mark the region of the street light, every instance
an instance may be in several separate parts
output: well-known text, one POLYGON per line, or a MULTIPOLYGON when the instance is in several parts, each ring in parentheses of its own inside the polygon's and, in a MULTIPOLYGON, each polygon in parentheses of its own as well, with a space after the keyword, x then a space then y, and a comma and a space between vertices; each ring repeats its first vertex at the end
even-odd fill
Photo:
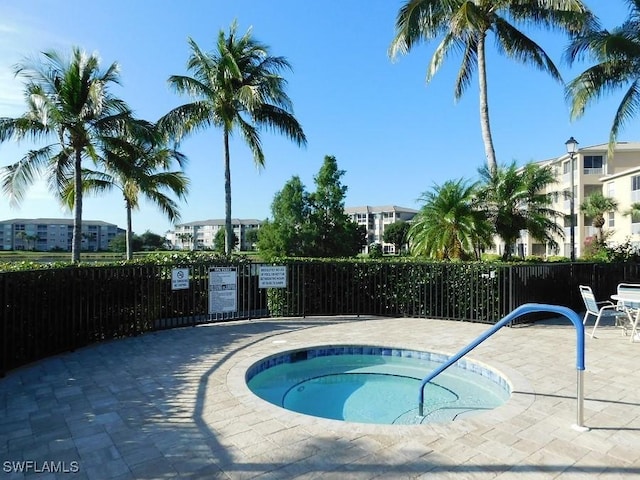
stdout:
POLYGON ((575 262, 575 209, 574 186, 574 161, 575 155, 578 151, 578 143, 572 135, 565 143, 567 151, 570 157, 570 180, 571 184, 570 199, 570 243, 571 261, 575 262))

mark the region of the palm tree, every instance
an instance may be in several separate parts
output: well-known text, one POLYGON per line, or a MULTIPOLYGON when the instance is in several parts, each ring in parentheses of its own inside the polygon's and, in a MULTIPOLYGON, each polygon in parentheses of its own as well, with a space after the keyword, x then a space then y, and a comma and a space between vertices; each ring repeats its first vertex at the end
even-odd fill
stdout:
MULTIPOLYGON (((181 250, 185 249, 184 248, 184 244, 186 243, 190 243, 193 239, 193 234, 191 233, 179 233, 175 235, 181 242, 181 250)), ((192 246, 192 250, 194 249, 192 246)))
POLYGON ((278 73, 284 69, 290 69, 290 65, 285 58, 270 55, 269 48, 253 39, 250 28, 242 37, 237 35, 237 26, 235 22, 230 27, 228 35, 221 29, 214 52, 204 53, 193 40, 189 39, 191 53, 186 68, 193 73, 193 77, 173 75, 169 79, 170 85, 179 93, 189 95, 194 101, 176 108, 163 117, 160 123, 165 130, 178 138, 192 131, 212 126, 222 128, 224 145, 226 253, 230 253, 233 246, 233 230, 231 220, 231 186, 229 136, 237 129, 252 152, 255 164, 263 168, 265 161, 259 134, 260 127, 266 127, 284 134, 299 145, 306 145, 306 138, 302 129, 292 112, 292 102, 285 92, 286 80, 278 73))
POLYGON ((124 102, 110 94, 109 86, 119 83, 118 66, 115 62, 101 72, 98 55, 89 55, 74 47, 68 60, 55 51, 44 52, 41 59, 28 60, 16 67, 15 74, 25 78, 25 97, 27 101, 27 111, 19 118, 0 118, 0 142, 12 139, 18 141, 28 138, 36 141, 51 139, 53 143, 29 152, 17 162, 3 169, 2 176, 2 188, 13 204, 20 204, 28 187, 43 173, 48 179, 50 189, 56 193, 72 177, 75 191, 74 222, 72 248, 72 262, 80 261, 82 212, 82 163, 86 158, 99 163, 104 135, 113 133, 121 128, 130 115, 130 110, 124 102))
POLYGON ((640 223, 640 204, 639 202, 635 202, 630 205, 631 206, 622 213, 624 214, 622 215, 631 217, 631 218, 632 227, 634 223, 640 223))
POLYGON ((618 207, 618 203, 615 199, 605 196, 600 192, 595 192, 587 197, 580 206, 580 211, 592 219, 592 226, 597 229, 596 240, 599 244, 604 244, 605 238, 603 227, 605 223, 605 219, 604 214, 608 212, 615 212, 618 207))
POLYGON ((424 205, 414 219, 408 233, 408 238, 412 255, 422 255, 439 259, 464 259, 470 257, 479 243, 483 245, 487 243, 491 233, 490 228, 482 214, 475 206, 475 193, 477 184, 470 184, 464 180, 450 181, 440 186, 436 185, 432 190, 422 194, 421 199, 424 205))
POLYGON ((480 121, 488 168, 493 171, 497 168, 497 163, 490 125, 486 67, 486 40, 489 32, 494 34, 498 51, 515 60, 532 65, 548 73, 555 79, 561 82, 560 73, 551 59, 540 46, 522 32, 516 26, 531 24, 548 28, 573 31, 585 24, 593 23, 593 17, 581 0, 560 0, 553 2, 542 0, 522 1, 518 0, 409 0, 401 7, 396 20, 396 34, 390 48, 390 54, 393 59, 400 53, 406 54, 419 42, 443 37, 431 58, 426 79, 428 83, 440 68, 445 58, 453 52, 462 52, 462 62, 455 83, 454 96, 457 101, 470 84, 474 71, 478 71, 480 114, 480 121))
POLYGON ((640 203, 636 202, 635 202, 631 204, 631 205, 623 214, 626 216, 636 216, 640 217, 640 203))
POLYGON ((19 238, 21 240, 24 251, 28 249, 25 247, 26 240, 29 235, 24 231, 19 231, 15 233, 15 238, 19 238))
MULTIPOLYGON (((165 191, 170 191, 180 199, 185 199, 189 182, 182 171, 170 171, 174 159, 181 168, 186 164, 186 157, 175 149, 167 147, 160 136, 149 124, 146 127, 130 133, 133 137, 107 139, 106 144, 104 171, 82 169, 84 191, 96 193, 118 189, 122 193, 126 210, 126 258, 130 261, 133 257, 133 246, 132 211, 139 208, 139 196, 143 195, 158 206, 171 222, 179 221, 180 217, 178 205, 165 191)), ((74 205, 75 193, 69 182, 61 193, 64 203, 70 207, 74 205)))
POLYGON ((625 123, 636 115, 640 99, 640 0, 627 0, 630 10, 628 19, 621 25, 611 31, 605 29, 591 28, 574 38, 565 55, 570 64, 577 60, 583 60, 588 57, 593 58, 597 63, 584 71, 567 85, 567 97, 571 103, 571 119, 581 118, 589 104, 609 92, 626 88, 625 92, 614 116, 609 138, 609 154, 612 155, 618 133, 625 123))
POLYGON ((502 259, 507 260, 511 257, 511 249, 515 244, 522 230, 527 230, 532 238, 553 246, 557 245, 553 234, 563 237, 563 230, 554 219, 563 214, 552 209, 552 194, 544 192, 557 181, 550 168, 530 163, 518 170, 513 162, 509 167, 502 167, 492 172, 486 165, 479 172, 483 183, 478 192, 478 201, 497 235, 506 244, 502 259))

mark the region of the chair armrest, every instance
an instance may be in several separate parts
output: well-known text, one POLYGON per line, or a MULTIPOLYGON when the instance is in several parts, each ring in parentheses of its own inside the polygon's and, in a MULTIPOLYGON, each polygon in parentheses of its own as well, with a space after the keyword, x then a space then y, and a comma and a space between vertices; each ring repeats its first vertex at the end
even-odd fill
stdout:
POLYGON ((613 305, 615 304, 611 301, 607 300, 603 301, 597 301, 596 304, 599 305, 613 305))

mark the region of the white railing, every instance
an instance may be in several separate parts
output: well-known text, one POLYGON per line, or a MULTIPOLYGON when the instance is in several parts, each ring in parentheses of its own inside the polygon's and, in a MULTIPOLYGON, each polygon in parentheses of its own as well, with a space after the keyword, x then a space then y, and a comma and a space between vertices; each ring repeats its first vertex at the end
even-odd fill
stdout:
POLYGON ((640 190, 632 190, 631 195, 631 200, 633 203, 638 202, 640 202, 640 190))
POLYGON ((586 175, 603 175, 604 173, 604 168, 600 167, 601 168, 585 168, 583 169, 583 173, 586 175))
POLYGON ((640 223, 632 223, 631 226, 631 233, 634 234, 640 234, 640 223))

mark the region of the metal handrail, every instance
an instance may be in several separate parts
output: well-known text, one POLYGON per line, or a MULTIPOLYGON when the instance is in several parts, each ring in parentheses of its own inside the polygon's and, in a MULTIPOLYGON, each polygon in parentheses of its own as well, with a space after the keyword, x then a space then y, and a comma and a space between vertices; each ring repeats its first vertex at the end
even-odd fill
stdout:
POLYGON ((525 314, 543 312, 555 313, 566 317, 573 323, 576 329, 576 358, 577 380, 577 423, 573 428, 583 431, 589 430, 584 426, 583 413, 584 394, 583 381, 583 372, 585 368, 585 356, 584 327, 582 321, 577 313, 567 307, 554 305, 528 303, 515 309, 492 327, 477 338, 424 378, 420 386, 418 404, 419 415, 424 416, 424 389, 427 383, 452 365, 508 323, 525 314))

